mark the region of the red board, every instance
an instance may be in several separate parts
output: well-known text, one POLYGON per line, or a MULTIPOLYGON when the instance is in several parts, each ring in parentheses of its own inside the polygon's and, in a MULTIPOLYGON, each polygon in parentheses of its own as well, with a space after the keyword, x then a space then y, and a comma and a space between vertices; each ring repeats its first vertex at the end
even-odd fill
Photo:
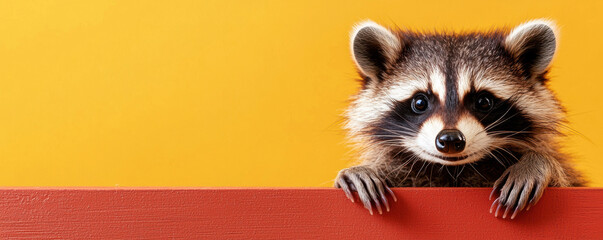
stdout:
POLYGON ((392 205, 392 212, 372 216, 358 203, 351 203, 339 189, 139 189, 72 189, 30 188, 26 189, 0 189, 0 238, 107 239, 130 239, 134 238, 157 239, 175 238, 196 239, 415 239, 547 239, 561 238, 582 239, 603 239, 603 189, 584 188, 548 189, 538 204, 527 212, 523 212, 514 220, 495 218, 490 212, 489 189, 479 188, 403 188, 393 189, 399 200, 392 205))

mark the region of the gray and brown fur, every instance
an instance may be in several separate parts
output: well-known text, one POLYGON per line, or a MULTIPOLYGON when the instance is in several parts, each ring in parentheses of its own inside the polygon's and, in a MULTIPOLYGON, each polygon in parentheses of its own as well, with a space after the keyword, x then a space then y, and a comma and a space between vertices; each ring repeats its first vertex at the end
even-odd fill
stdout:
POLYGON ((362 79, 362 88, 346 112, 349 135, 360 151, 360 164, 340 171, 335 183, 353 201, 352 191, 357 191, 361 201, 372 214, 373 206, 381 213, 382 206, 389 210, 386 193, 393 195, 389 187, 494 187, 493 194, 498 194, 492 205, 496 217, 501 209, 505 218, 511 210, 513 219, 519 211, 536 204, 546 186, 584 186, 585 182, 569 162, 568 157, 559 151, 558 138, 563 135, 561 129, 566 126, 564 109, 547 86, 547 72, 557 46, 557 29, 551 21, 535 20, 520 25, 510 31, 501 30, 484 33, 422 33, 400 30, 391 30, 369 21, 359 24, 352 34, 351 45, 353 57, 362 79), (444 129, 460 133, 463 145, 453 152, 436 144, 436 138, 441 137, 444 129))

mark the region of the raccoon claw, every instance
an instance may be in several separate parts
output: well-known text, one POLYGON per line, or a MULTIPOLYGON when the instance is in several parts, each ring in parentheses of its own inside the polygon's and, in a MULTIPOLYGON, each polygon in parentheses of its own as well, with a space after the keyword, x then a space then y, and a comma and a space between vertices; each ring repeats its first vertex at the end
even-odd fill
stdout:
POLYGON ((490 198, 490 200, 495 193, 499 193, 499 195, 494 201, 490 209, 491 214, 495 205, 498 204, 493 216, 498 217, 499 212, 503 207, 502 218, 504 219, 508 216, 509 212, 513 210, 509 219, 514 219, 520 211, 524 209, 528 210, 531 206, 535 205, 542 195, 544 189, 548 184, 544 177, 538 176, 534 176, 534 174, 525 174, 529 172, 519 170, 518 172, 512 165, 495 183, 490 198))
POLYGON ((349 199, 353 202, 355 202, 354 198, 352 194, 351 189, 352 188, 348 183, 347 181, 343 181, 339 179, 335 182, 335 187, 337 188, 341 188, 344 192, 347 198, 349 199))
POLYGON ((386 195, 386 191, 391 195, 392 199, 397 200, 393 192, 382 179, 378 177, 374 170, 364 166, 357 166, 340 171, 335 182, 335 187, 342 188, 348 198, 353 202, 355 202, 352 191, 356 191, 365 208, 368 209, 370 214, 373 215, 373 205, 378 212, 382 215, 383 211, 382 205, 384 206, 386 211, 390 212, 390 206, 386 195))

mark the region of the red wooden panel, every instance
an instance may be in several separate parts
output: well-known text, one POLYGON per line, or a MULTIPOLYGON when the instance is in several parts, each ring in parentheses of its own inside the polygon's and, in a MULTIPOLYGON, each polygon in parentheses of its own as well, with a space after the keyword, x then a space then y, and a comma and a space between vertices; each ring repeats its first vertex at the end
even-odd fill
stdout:
POLYGON ((371 216, 359 203, 351 203, 339 189, 111 189, 71 189, 33 188, 27 189, 0 189, 0 238, 60 238, 87 239, 91 238, 114 239, 146 238, 151 239, 181 238, 196 239, 396 239, 404 238, 411 239, 471 238, 476 239, 550 239, 554 238, 603 239, 603 189, 584 188, 564 189, 548 189, 537 206, 521 214, 514 220, 495 218, 488 212, 491 203, 488 199, 490 189, 476 188, 403 188, 393 189, 399 199, 388 214, 371 216))

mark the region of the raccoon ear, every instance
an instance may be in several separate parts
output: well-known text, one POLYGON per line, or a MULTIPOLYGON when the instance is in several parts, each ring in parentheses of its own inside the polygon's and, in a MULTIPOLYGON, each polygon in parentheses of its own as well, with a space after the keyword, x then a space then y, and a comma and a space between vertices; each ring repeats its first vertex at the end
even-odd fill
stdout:
POLYGON ((386 70, 387 65, 395 61, 402 47, 401 41, 392 32, 372 21, 365 21, 357 25, 354 29, 351 35, 351 49, 355 63, 362 73, 372 79, 378 80, 380 78, 380 74, 386 70))
POLYGON ((542 19, 538 19, 527 22, 515 27, 505 39, 504 42, 505 47, 525 68, 529 72, 532 77, 545 72, 549 66, 556 51, 557 39, 557 29, 554 22, 542 19))

